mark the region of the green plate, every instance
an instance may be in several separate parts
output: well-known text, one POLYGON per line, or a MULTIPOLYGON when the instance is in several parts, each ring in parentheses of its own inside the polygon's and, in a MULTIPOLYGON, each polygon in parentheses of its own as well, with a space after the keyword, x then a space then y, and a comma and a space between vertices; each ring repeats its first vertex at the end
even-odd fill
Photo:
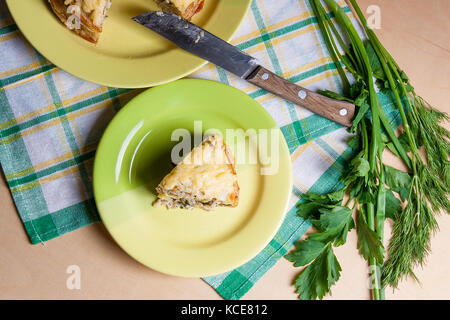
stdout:
MULTIPOLYGON (((206 61, 190 54, 178 48, 170 42, 130 19, 147 11, 158 10, 158 7, 153 0, 114 0, 104 25, 101 37, 97 45, 91 44, 66 28, 53 13, 47 0, 6 0, 10 11, 23 34, 40 53, 53 63, 64 70, 82 79, 111 87, 134 88, 149 87, 175 80, 190 74, 204 65, 206 61)), ((247 13, 251 0, 206 0, 204 9, 193 18, 193 22, 225 40, 230 40, 247 13)))
POLYGON ((106 130, 97 151, 94 168, 94 184, 95 198, 102 220, 112 236, 123 249, 138 261, 158 271, 176 276, 199 277, 222 273, 238 267, 258 254, 270 241, 276 233, 284 218, 292 188, 291 162, 288 148, 281 132, 272 118, 258 103, 239 90, 217 82, 202 80, 186 79, 149 89, 135 98, 117 114, 106 130), (172 168, 171 149, 180 142, 171 136, 178 128, 197 135, 213 128, 222 132, 237 161, 236 170, 241 191, 239 205, 235 208, 217 208, 213 211, 155 208, 151 205, 156 198, 155 187, 172 168), (254 136, 245 137, 244 133, 252 133, 258 133, 258 140, 252 140, 254 136), (236 129, 237 134, 234 138, 227 129, 236 129), (258 141, 254 145, 248 141, 258 141), (264 133, 268 142, 264 142, 264 133))

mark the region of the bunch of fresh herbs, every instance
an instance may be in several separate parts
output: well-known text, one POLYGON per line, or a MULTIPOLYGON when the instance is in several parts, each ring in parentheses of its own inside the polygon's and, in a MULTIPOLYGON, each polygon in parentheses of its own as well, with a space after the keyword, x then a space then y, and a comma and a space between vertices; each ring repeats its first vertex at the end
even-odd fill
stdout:
POLYGON ((296 243, 296 249, 286 256, 297 267, 306 266, 294 282, 301 299, 321 299, 339 279, 341 268, 332 248, 346 243, 347 234, 355 225, 352 214, 356 211, 356 225, 359 252, 369 263, 373 287, 372 294, 373 299, 384 299, 384 288, 389 285, 395 288, 401 279, 409 275, 415 277, 413 271, 416 266, 423 265, 430 248, 430 237, 439 228, 434 216, 443 211, 449 213, 450 209, 448 194, 450 183, 449 155, 450 151, 450 133, 439 124, 447 119, 447 115, 434 109, 416 93, 408 78, 379 40, 373 31, 368 26, 365 18, 355 0, 349 0, 366 35, 365 42, 360 36, 348 16, 335 0, 324 0, 330 11, 329 15, 319 0, 310 0, 320 30, 343 83, 343 95, 328 91, 320 92, 324 95, 336 99, 351 101, 357 106, 358 111, 350 131, 356 135, 348 142, 355 154, 342 177, 343 189, 326 195, 304 194, 302 203, 298 207, 298 213, 302 218, 310 220, 317 232, 310 234, 307 240, 296 243), (381 107, 376 87, 391 98, 402 119, 402 126, 398 134, 381 107), (393 168, 383 163, 383 152, 386 148, 403 161, 410 171, 404 172, 393 168), (393 219, 394 223, 391 240, 388 249, 382 246, 385 218, 393 219), (343 34, 338 32, 330 17, 334 17, 343 34), (349 197, 344 204, 345 193, 349 197))

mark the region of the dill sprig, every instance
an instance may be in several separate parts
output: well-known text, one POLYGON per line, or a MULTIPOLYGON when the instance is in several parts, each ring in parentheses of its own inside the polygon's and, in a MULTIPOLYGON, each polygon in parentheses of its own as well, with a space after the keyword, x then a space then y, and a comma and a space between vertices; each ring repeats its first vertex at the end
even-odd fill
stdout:
POLYGON ((396 288, 400 280, 406 276, 409 275, 417 279, 413 271, 414 267, 423 265, 426 257, 430 250, 430 239, 433 232, 437 230, 437 223, 432 212, 426 203, 425 199, 416 199, 417 196, 412 191, 410 200, 404 211, 398 216, 394 226, 392 239, 389 246, 389 260, 384 264, 382 282, 384 286, 389 285, 396 288))
POLYGON ((417 114, 418 137, 424 146, 426 153, 426 159, 429 166, 433 172, 438 174, 442 181, 446 186, 450 186, 450 163, 449 159, 450 149, 450 132, 441 126, 440 123, 449 120, 448 115, 435 109, 422 98, 418 96, 414 95, 415 110, 417 114))

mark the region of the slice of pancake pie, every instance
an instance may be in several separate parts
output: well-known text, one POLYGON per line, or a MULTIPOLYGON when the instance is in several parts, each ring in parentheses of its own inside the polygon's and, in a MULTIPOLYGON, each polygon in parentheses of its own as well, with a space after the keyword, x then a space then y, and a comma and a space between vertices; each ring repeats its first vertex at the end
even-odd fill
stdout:
POLYGON ((83 38, 95 44, 98 42, 107 13, 111 5, 111 0, 49 0, 52 9, 57 16, 65 25, 69 29, 73 31, 83 38))
POLYGON ((201 144, 193 149, 161 182, 156 189, 158 197, 153 206, 164 206, 169 209, 176 208, 190 209, 199 208, 209 211, 219 206, 236 207, 239 201, 239 187, 235 167, 235 159, 220 134, 213 134, 206 137, 201 144))

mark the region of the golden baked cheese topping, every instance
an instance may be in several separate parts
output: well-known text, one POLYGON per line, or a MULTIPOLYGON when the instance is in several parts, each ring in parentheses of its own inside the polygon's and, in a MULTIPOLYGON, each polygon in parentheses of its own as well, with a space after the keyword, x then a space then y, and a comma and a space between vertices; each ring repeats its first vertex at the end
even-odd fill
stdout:
POLYGON ((164 11, 175 13, 185 19, 189 20, 197 13, 202 10, 205 0, 156 0, 156 1, 162 9, 164 11))
POLYGON ((171 0, 169 1, 173 3, 174 7, 175 6, 182 12, 184 12, 190 5, 196 1, 197 0, 171 0))
POLYGON ((236 206, 238 202, 239 188, 236 173, 234 167, 234 158, 226 146, 221 135, 215 134, 206 138, 200 146, 194 148, 188 156, 183 159, 162 181, 157 188, 159 201, 155 204, 160 205, 165 205, 169 208, 177 207, 182 208, 189 208, 198 207, 209 210, 217 206, 236 206))
POLYGON ((96 26, 100 26, 103 22, 105 14, 105 10, 107 9, 108 0, 83 0, 82 3, 82 10, 87 13, 91 15, 90 16, 96 26))

